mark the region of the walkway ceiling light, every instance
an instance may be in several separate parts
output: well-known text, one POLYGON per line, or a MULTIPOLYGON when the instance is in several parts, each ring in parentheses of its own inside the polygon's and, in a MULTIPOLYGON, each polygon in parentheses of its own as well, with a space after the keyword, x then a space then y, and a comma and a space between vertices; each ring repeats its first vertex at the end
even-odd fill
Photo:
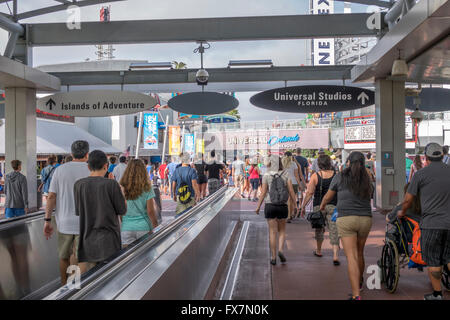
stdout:
POLYGON ((266 59, 264 60, 230 60, 228 66, 229 68, 234 67, 238 67, 257 66, 266 66, 273 67, 273 63, 271 59, 266 59))
POLYGON ((407 76, 408 74, 408 66, 405 60, 400 58, 400 49, 399 52, 399 57, 393 63, 391 73, 392 76, 407 76))
POLYGON ((146 62, 144 63, 131 63, 129 67, 129 70, 144 69, 172 69, 172 62, 146 62))

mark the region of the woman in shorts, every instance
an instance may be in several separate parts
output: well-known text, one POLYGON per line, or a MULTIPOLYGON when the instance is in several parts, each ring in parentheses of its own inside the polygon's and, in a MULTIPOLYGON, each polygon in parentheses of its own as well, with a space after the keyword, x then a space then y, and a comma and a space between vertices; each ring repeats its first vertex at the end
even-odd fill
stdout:
MULTIPOLYGON (((263 201, 265 202, 264 213, 268 223, 269 231, 269 243, 271 256, 270 261, 271 265, 276 265, 277 237, 278 232, 278 256, 281 262, 285 263, 286 259, 283 253, 283 250, 285 242, 285 230, 286 220, 288 216, 288 209, 287 202, 284 204, 272 204, 270 195, 271 186, 276 174, 280 175, 284 182, 285 190, 289 195, 289 199, 295 199, 295 195, 291 180, 288 176, 287 172, 283 171, 283 167, 280 156, 275 155, 270 155, 265 161, 268 171, 263 177, 263 181, 261 195, 255 211, 258 215, 263 201)), ((294 201, 295 209, 297 209, 296 201, 295 203, 294 201)))
POLYGON ((146 168, 142 160, 138 159, 134 159, 129 161, 126 169, 120 181, 121 188, 127 201, 127 212, 122 218, 121 234, 122 244, 125 247, 146 234, 151 233, 154 228, 158 225, 154 200, 155 194, 151 185, 146 168))
POLYGON ((373 190, 371 179, 365 167, 365 156, 360 152, 354 151, 348 157, 345 169, 334 177, 331 183, 328 191, 322 201, 320 207, 322 211, 326 210, 326 205, 331 202, 337 192, 337 207, 338 215, 336 224, 347 259, 348 265, 348 272, 352 290, 352 296, 349 300, 360 300, 360 292, 363 286, 363 274, 365 269, 364 250, 365 244, 372 225, 371 201, 371 197, 373 190))

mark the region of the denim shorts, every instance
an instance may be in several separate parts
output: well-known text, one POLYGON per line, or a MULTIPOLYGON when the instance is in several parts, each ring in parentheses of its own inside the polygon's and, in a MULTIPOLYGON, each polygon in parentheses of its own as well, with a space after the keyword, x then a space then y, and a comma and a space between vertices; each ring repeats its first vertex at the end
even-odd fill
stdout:
POLYGON ((19 217, 25 215, 25 212, 24 208, 5 208, 5 214, 6 218, 12 218, 19 217))

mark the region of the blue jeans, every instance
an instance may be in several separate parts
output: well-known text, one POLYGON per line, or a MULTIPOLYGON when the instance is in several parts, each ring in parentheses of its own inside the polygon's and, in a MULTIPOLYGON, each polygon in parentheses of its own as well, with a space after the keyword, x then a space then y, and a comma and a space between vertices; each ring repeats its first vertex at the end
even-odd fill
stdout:
POLYGON ((24 208, 6 208, 5 210, 5 214, 6 218, 11 218, 18 217, 26 214, 24 208))

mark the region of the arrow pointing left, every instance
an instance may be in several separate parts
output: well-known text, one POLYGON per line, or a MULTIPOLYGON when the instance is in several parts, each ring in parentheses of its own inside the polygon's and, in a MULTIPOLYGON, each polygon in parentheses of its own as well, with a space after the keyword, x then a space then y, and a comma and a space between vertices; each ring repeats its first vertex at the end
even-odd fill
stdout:
POLYGON ((51 98, 46 102, 46 106, 50 107, 49 108, 49 110, 52 110, 52 107, 56 105, 56 102, 52 99, 51 98))

